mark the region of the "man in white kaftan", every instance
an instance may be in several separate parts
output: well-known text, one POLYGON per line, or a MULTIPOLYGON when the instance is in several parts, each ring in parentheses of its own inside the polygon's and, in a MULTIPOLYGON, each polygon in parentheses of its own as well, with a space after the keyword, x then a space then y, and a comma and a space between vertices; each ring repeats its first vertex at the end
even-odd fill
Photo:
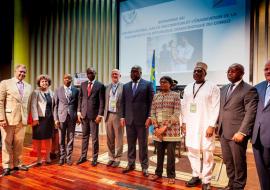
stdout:
POLYGON ((188 148, 188 157, 190 161, 192 169, 192 179, 186 183, 186 187, 195 187, 203 182, 202 189, 210 189, 210 184, 214 160, 213 161, 214 141, 214 135, 215 125, 218 117, 220 104, 220 91, 218 87, 213 83, 205 80, 206 73, 207 69, 207 65, 199 61, 194 69, 193 77, 195 82, 190 84, 185 87, 184 94, 182 104, 182 117, 183 119, 182 132, 186 133, 186 145, 188 148), (201 162, 200 158, 201 152, 203 157, 202 168, 201 172, 201 162))

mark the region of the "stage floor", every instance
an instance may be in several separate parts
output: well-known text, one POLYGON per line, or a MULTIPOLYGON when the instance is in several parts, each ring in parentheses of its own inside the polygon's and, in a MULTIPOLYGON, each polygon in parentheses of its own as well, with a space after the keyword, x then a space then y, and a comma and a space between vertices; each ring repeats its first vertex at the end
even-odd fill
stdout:
MULTIPOLYGON (((153 182, 143 176, 140 171, 134 171, 127 174, 122 174, 122 167, 126 167, 126 160, 124 157, 123 159, 119 168, 112 168, 105 165, 107 163, 106 140, 105 136, 100 136, 100 150, 99 163, 97 167, 92 167, 89 161, 78 166, 74 164, 71 166, 58 166, 57 161, 55 161, 50 165, 43 164, 42 166, 38 167, 35 166, 35 157, 31 156, 31 136, 26 136, 24 151, 23 156, 24 163, 31 167, 28 172, 18 171, 20 172, 12 172, 11 176, 0 177, 0 189, 11 190, 11 189, 32 190, 36 189, 40 190, 47 189, 64 190, 74 189, 78 190, 95 189, 138 189, 142 190, 155 189, 191 189, 185 187, 184 182, 186 180, 190 177, 188 165, 183 169, 178 169, 184 171, 177 171, 176 182, 174 185, 168 185, 166 176, 160 180, 153 182)), ((248 179, 246 189, 251 190, 259 190, 259 184, 257 175, 253 156, 251 150, 249 149, 247 154, 248 168, 248 179)), ((213 178, 212 182, 214 186, 213 189, 218 189, 214 187, 223 186, 226 182, 226 178, 222 172, 222 162, 220 162, 215 165, 216 172, 213 178)), ((74 151, 72 159, 75 163, 78 159, 80 155, 81 143, 81 136, 76 136, 74 147, 74 151)), ((155 166, 155 155, 149 152, 149 158, 150 162, 149 173, 154 172, 155 166)), ((185 152, 181 158, 177 158, 178 162, 186 162, 185 152)), ((88 155, 89 160, 91 157, 91 139, 90 141, 88 155)), ((124 147, 124 156, 126 155, 127 144, 124 147)), ((149 151, 152 152, 153 147, 149 146, 149 151)), ((193 190, 201 189, 199 185, 193 190)), ((140 166, 139 163, 137 169, 140 170, 140 166)), ((164 175, 166 175, 166 170, 164 170, 164 175)), ((0 172, 3 172, 1 167, 0 172)))

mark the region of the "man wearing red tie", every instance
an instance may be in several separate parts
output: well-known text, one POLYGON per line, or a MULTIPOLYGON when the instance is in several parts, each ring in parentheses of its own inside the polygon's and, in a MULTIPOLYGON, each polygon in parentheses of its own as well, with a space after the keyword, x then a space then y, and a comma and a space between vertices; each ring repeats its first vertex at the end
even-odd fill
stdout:
POLYGON ((26 67, 23 65, 17 65, 15 69, 15 77, 7 80, 3 80, 0 84, 0 126, 2 137, 2 143, 3 141, 2 150, 2 161, 3 171, 2 176, 10 175, 12 165, 14 170, 29 170, 26 166, 22 164, 21 157, 22 152, 25 133, 25 126, 27 126, 27 121, 29 110, 29 99, 31 92, 31 85, 23 81, 26 75, 26 67))
POLYGON ((99 128, 99 124, 101 121, 104 111, 105 88, 103 84, 95 79, 96 72, 95 69, 91 67, 87 69, 87 76, 88 80, 82 83, 80 88, 79 97, 78 110, 77 115, 78 113, 78 119, 82 124, 82 131, 83 135, 82 140, 82 150, 80 158, 76 164, 80 164, 87 161, 87 155, 89 140, 90 132, 92 139, 92 160, 91 165, 96 167, 98 158, 99 146, 99 141, 98 136, 99 128))

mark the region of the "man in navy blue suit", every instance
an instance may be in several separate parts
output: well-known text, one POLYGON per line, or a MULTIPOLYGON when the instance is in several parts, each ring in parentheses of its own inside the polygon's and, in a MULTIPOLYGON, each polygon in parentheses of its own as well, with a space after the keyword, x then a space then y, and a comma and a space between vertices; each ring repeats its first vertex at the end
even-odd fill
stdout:
POLYGON ((123 86, 122 101, 121 125, 122 127, 126 126, 127 137, 128 147, 128 163, 127 167, 123 171, 124 174, 135 169, 136 151, 136 142, 138 138, 139 150, 139 159, 141 163, 142 171, 143 174, 146 178, 148 175, 148 139, 148 128, 151 124, 150 115, 151 104, 153 99, 154 91, 152 83, 141 78, 142 72, 141 67, 136 65, 132 67, 131 72, 131 77, 132 81, 128 82, 123 86))
POLYGON ((253 130, 252 141, 253 147, 253 151, 258 174, 261 187, 261 190, 269 190, 270 188, 270 131, 270 126, 269 122, 270 114, 270 100, 269 102, 270 96, 270 61, 269 59, 265 65, 264 72, 266 80, 262 82, 255 86, 259 95, 259 101, 257 109, 257 113, 255 123, 253 130))

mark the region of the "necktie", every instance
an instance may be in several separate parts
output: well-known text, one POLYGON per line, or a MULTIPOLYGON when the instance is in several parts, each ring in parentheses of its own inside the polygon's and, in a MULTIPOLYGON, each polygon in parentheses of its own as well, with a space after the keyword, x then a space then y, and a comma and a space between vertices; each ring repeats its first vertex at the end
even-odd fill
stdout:
POLYGON ((19 81, 17 84, 17 85, 19 92, 20 96, 23 97, 24 89, 24 85, 22 81, 19 81))
POLYGON ((133 96, 135 95, 137 87, 137 83, 134 83, 132 88, 133 96))
POLYGON ((50 97, 48 96, 50 96, 49 93, 44 93, 44 95, 47 101, 48 101, 50 97))
POLYGON ((88 91, 88 96, 92 95, 91 94, 92 81, 91 83, 91 80, 88 84, 87 93, 88 91))
POLYGON ((236 84, 232 83, 229 88, 227 92, 227 97, 226 95, 227 98, 230 97, 231 93, 233 92, 233 88, 235 85, 236 84))
POLYGON ((112 91, 113 95, 115 95, 117 87, 117 85, 116 84, 112 84, 112 91))
POLYGON ((265 99, 264 105, 265 107, 268 103, 270 99, 270 87, 269 83, 266 90, 265 99))
POLYGON ((70 88, 66 88, 66 96, 68 101, 70 101, 71 97, 71 95, 72 93, 70 88))

